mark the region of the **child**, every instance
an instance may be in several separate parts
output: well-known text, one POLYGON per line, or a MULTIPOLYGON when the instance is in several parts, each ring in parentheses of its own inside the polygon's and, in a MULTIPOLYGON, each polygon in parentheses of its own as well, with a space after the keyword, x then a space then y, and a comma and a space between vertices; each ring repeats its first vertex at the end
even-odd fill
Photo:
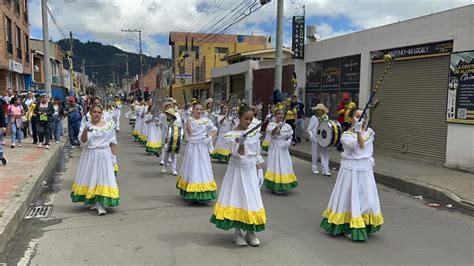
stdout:
POLYGON ((145 117, 145 123, 147 123, 147 137, 148 135, 146 146, 146 152, 151 155, 159 156, 161 153, 161 131, 157 125, 157 119, 155 119, 155 109, 153 105, 149 105, 149 110, 146 116, 145 117))
POLYGON ((316 111, 317 115, 313 115, 310 120, 307 131, 312 145, 311 149, 312 159, 312 171, 315 175, 319 173, 317 164, 319 156, 321 158, 322 170, 322 174, 325 176, 331 176, 329 169, 329 160, 328 149, 327 147, 323 147, 318 143, 317 138, 317 133, 319 124, 323 121, 329 120, 327 115, 328 111, 327 107, 324 104, 320 103, 313 107, 311 109, 316 111))
POLYGON ((161 173, 166 173, 170 170, 174 176, 177 176, 176 166, 177 164, 177 159, 179 152, 179 148, 182 143, 182 139, 184 131, 178 126, 181 126, 180 122, 177 117, 176 111, 172 108, 168 108, 164 113, 166 117, 166 121, 164 123, 164 134, 168 138, 172 137, 167 135, 170 127, 178 129, 178 132, 174 132, 174 134, 177 134, 176 143, 174 147, 169 143, 165 143, 169 141, 167 139, 163 145, 164 149, 163 150, 163 162, 164 166, 161 173))

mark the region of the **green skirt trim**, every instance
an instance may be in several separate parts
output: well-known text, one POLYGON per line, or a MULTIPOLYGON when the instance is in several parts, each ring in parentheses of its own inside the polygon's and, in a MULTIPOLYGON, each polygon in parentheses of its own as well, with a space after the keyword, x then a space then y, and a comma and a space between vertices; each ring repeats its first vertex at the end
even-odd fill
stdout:
POLYGON ((146 152, 153 155, 160 155, 161 153, 161 148, 156 148, 146 147, 146 152))
POLYGON ((137 135, 133 135, 135 143, 136 142, 140 142, 140 137, 137 135))
POLYGON ((266 151, 264 152, 268 152, 269 147, 267 146, 261 146, 261 150, 266 151))
POLYGON ((106 207, 114 207, 119 206, 120 200, 120 198, 112 198, 101 196, 98 195, 93 198, 87 199, 86 200, 85 195, 75 195, 74 193, 70 193, 70 197, 73 203, 80 202, 84 202, 85 205, 90 206, 96 204, 94 203, 98 203, 106 207))
POLYGON ((368 235, 376 232, 380 230, 381 225, 376 226, 368 225, 364 228, 350 228, 350 224, 348 223, 338 225, 334 224, 328 222, 327 218, 323 218, 320 224, 320 228, 321 227, 328 233, 335 236, 340 235, 346 233, 351 234, 351 239, 354 241, 365 241, 368 239, 368 235))
POLYGON ((217 194, 216 191, 195 192, 186 192, 185 190, 179 189, 180 190, 180 194, 183 198, 184 200, 194 202, 204 202, 214 200, 217 198, 217 194))
POLYGON ((257 225, 253 224, 247 224, 239 221, 235 221, 227 219, 222 220, 216 219, 216 215, 212 215, 210 221, 212 223, 216 225, 216 227, 226 231, 231 229, 233 228, 237 228, 241 229, 245 231, 260 232, 265 230, 265 224, 261 224, 257 225))
POLYGON ((272 190, 279 192, 285 192, 295 188, 298 187, 298 183, 297 181, 290 183, 285 184, 281 183, 276 183, 265 179, 264 182, 265 187, 272 190))
POLYGON ((211 158, 216 160, 228 162, 229 161, 231 156, 229 155, 226 156, 226 155, 219 154, 215 153, 217 154, 213 154, 212 153, 211 158))

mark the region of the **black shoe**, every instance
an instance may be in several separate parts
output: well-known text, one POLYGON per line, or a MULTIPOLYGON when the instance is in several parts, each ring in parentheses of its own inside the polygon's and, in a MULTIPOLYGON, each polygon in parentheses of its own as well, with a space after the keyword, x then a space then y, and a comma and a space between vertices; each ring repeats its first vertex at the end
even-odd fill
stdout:
POLYGON ((9 162, 8 161, 6 157, 4 155, 1 160, 2 164, 5 165, 9 162))

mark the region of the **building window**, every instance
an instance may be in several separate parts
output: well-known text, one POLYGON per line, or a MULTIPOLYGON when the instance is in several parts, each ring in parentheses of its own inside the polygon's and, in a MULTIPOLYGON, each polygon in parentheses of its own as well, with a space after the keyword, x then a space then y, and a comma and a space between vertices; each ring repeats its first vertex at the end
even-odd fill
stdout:
POLYGON ((199 59, 199 46, 193 46, 192 49, 193 52, 195 52, 195 58, 198 59, 199 59))
POLYGON ((182 45, 180 45, 178 49, 179 49, 178 54, 179 57, 184 51, 188 51, 187 50, 186 46, 182 45))
POLYGON ((17 25, 16 27, 17 43, 17 58, 22 59, 22 35, 21 30, 17 25))
POLYGON ((24 19, 27 23, 28 21, 28 0, 24 0, 24 19))
POLYGON ((20 0, 14 0, 14 4, 15 10, 17 14, 20 14, 20 0))
POLYGON ((12 32, 12 20, 7 17, 5 17, 5 31, 7 46, 7 53, 13 55, 13 42, 12 37, 13 39, 12 32))
POLYGON ((195 79, 194 77, 195 82, 201 82, 201 77, 200 68, 198 67, 195 68, 195 74, 194 72, 195 77, 195 79))
POLYGON ((29 36, 25 34, 25 59, 28 64, 30 62, 30 58, 29 41, 29 36))
POLYGON ((227 54, 228 52, 228 48, 226 47, 215 47, 215 53, 222 53, 227 54))

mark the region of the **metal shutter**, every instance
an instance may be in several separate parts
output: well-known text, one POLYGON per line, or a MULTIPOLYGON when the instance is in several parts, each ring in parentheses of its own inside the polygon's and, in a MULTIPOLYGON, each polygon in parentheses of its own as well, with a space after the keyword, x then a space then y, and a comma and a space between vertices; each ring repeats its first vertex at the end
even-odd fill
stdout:
MULTIPOLYGON (((376 142, 375 146, 377 150, 386 150, 424 156, 433 161, 444 162, 446 153, 447 125, 445 121, 447 94, 446 90, 449 62, 449 56, 442 56, 429 58, 395 61, 375 97, 380 100, 380 104, 376 110, 372 122, 372 126, 376 133, 376 142)), ((373 88, 381 76, 385 67, 384 63, 374 63, 372 69, 372 84, 373 88)))

